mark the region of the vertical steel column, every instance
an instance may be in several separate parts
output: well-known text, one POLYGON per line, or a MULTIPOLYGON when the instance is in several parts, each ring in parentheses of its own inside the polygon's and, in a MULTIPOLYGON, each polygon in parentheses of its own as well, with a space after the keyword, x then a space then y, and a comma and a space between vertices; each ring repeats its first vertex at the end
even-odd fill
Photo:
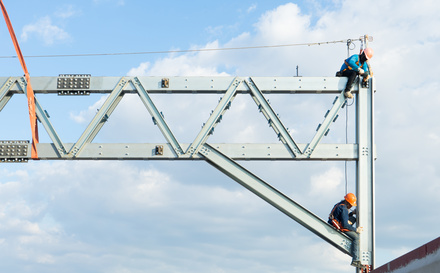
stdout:
POLYGON ((374 220, 374 162, 375 158, 374 147, 374 107, 374 78, 370 78, 368 88, 363 88, 359 87, 359 93, 357 96, 357 140, 359 151, 359 157, 357 163, 357 188, 358 206, 357 210, 358 214, 358 226, 364 227, 364 231, 360 234, 360 256, 362 264, 370 265, 374 269, 374 263, 375 233, 374 229, 375 225, 374 220))

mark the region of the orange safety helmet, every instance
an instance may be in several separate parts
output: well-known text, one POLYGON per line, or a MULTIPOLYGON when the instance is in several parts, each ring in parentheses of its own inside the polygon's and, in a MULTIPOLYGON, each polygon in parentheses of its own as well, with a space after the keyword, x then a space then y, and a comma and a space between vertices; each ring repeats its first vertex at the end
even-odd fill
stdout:
POLYGON ((365 55, 367 60, 371 59, 373 57, 374 53, 373 49, 371 48, 365 48, 363 51, 363 52, 365 55))
POLYGON ((353 206, 357 206, 357 202, 356 204, 357 199, 356 197, 353 193, 348 193, 345 197, 344 196, 345 200, 353 206))

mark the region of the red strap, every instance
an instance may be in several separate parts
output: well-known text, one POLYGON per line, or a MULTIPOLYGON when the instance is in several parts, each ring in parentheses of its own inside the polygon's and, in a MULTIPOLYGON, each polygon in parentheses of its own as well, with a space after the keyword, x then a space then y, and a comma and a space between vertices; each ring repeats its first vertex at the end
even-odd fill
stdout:
POLYGON ((25 74, 27 85, 27 91, 26 89, 27 94, 30 122, 32 134, 32 148, 31 159, 38 159, 38 155, 36 146, 39 142, 38 130, 37 119, 35 109, 35 101, 34 92, 31 85, 30 78, 23 56, 17 40, 11 23, 7 12, 2 0, 0 0, 0 3, 5 20, 13 43, 22 67, 25 74))

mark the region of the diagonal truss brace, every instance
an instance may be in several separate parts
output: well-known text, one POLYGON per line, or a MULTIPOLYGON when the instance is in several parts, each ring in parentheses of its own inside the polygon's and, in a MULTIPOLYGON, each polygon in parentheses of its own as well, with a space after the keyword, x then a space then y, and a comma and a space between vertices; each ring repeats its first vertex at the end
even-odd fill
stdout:
POLYGON ((316 147, 324 136, 326 135, 331 124, 337 117, 339 110, 345 106, 346 100, 344 93, 343 91, 335 100, 333 103, 333 107, 326 113, 325 118, 322 124, 320 124, 316 133, 311 141, 307 146, 304 151, 304 155, 307 157, 310 157, 316 147))
POLYGON ((121 100, 124 94, 122 92, 125 87, 128 83, 128 82, 123 76, 120 80, 115 88, 108 97, 93 119, 79 139, 71 149, 69 152, 69 157, 75 157, 83 149, 85 145, 93 140, 109 117, 121 100))
POLYGON ((251 92, 251 95, 258 107, 260 111, 268 121, 269 124, 273 129, 278 136, 278 137, 287 147, 294 157, 298 157, 302 154, 298 146, 293 139, 279 118, 275 113, 272 108, 264 97, 263 93, 258 89, 251 77, 245 81, 251 92))
POLYGON ((229 109, 232 102, 235 97, 238 88, 242 82, 237 76, 232 82, 227 91, 208 119, 195 139, 188 149, 186 153, 192 156, 200 149, 201 145, 205 143, 210 134, 212 134, 214 129, 217 124, 221 122, 223 114, 229 109))
POLYGON ((351 255, 351 248, 352 240, 342 233, 336 230, 323 220, 306 209, 273 187, 225 155, 208 144, 204 144, 202 148, 199 152, 206 160, 210 164, 270 204, 312 232, 345 253, 351 255))
POLYGON ((19 78, 15 78, 9 77, 0 89, 0 111, 2 111, 2 110, 11 98, 13 94, 9 93, 10 90, 14 85, 16 83, 20 86, 21 90, 22 93, 26 88, 26 84, 23 79, 24 78, 21 78, 21 82, 19 82, 19 78))
POLYGON ((134 81, 134 85, 138 92, 139 97, 140 97, 153 119, 155 123, 159 128, 165 138, 172 147, 174 152, 177 157, 184 154, 183 150, 181 146, 173 134, 171 130, 165 121, 162 115, 156 107, 153 102, 151 98, 143 86, 139 78, 136 77, 132 80, 134 81))
POLYGON ((50 121, 50 118, 47 112, 43 110, 43 109, 38 101, 36 97, 35 96, 36 115, 38 119, 43 125, 44 126, 46 131, 53 142, 59 156, 63 157, 67 155, 67 152, 65 146, 60 138, 56 132, 50 121))

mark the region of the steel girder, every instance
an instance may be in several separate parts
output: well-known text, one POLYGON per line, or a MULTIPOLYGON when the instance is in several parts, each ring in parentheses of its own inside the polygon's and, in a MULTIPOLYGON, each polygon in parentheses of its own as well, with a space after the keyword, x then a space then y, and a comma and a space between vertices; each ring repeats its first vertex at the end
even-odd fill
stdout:
MULTIPOLYGON (((95 93, 109 93, 107 99, 77 142, 64 144, 59 137, 51 123, 49 117, 36 99, 36 115, 44 126, 53 143, 41 143, 37 145, 39 159, 54 160, 182 160, 204 160, 218 169, 314 233, 345 253, 350 254, 351 239, 336 231, 325 222, 238 164, 236 160, 352 160, 357 162, 357 194, 359 198, 359 225, 364 226, 366 231, 361 237, 361 251, 363 263, 372 265, 374 261, 374 200, 373 196, 374 174, 373 103, 374 81, 370 80, 369 88, 360 88, 357 83, 353 90, 357 97, 357 144, 325 144, 319 143, 346 102, 343 92, 347 78, 321 77, 312 78, 300 77, 153 77, 87 77, 87 87, 60 86, 60 77, 36 77, 31 80, 35 94, 84 95, 95 93), (137 93, 167 142, 159 144, 145 143, 100 144, 91 143, 126 93, 137 93), (309 143, 297 144, 263 95, 268 94, 291 94, 298 93, 321 94, 337 94, 332 107, 326 114, 315 135, 309 143), (252 143, 226 144, 208 144, 207 140, 230 107, 231 103, 237 94, 249 94, 278 137, 281 143, 256 144, 252 143), (222 98, 192 143, 179 143, 149 94, 224 94, 222 98)), ((0 112, 14 94, 24 94, 26 80, 21 77, 0 77, 0 112)), ((73 84, 77 76, 73 75, 69 82, 73 84)), ((69 76, 63 75, 64 84, 69 76)), ((11 162, 7 157, 3 162, 11 162)))

